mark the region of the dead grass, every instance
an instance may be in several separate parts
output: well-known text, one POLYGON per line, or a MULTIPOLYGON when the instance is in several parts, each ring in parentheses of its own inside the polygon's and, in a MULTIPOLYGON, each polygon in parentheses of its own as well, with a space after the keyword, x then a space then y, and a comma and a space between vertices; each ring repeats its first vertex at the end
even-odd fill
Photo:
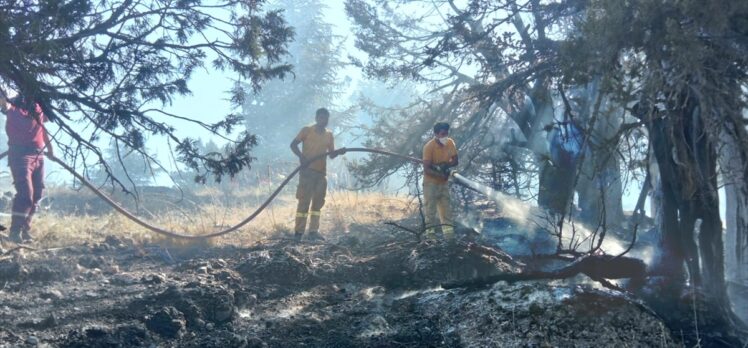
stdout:
MULTIPOLYGON (((69 215, 56 213, 52 211, 44 211, 37 215, 33 223, 33 230, 37 247, 50 248, 100 241, 109 235, 128 238, 144 243, 159 243, 168 242, 172 244, 185 245, 190 243, 182 240, 170 241, 117 213, 109 213, 102 215, 69 215)), ((386 195, 379 193, 365 193, 345 191, 328 192, 325 208, 322 211, 322 233, 346 233, 352 224, 377 224, 406 217, 413 213, 413 207, 407 196, 386 195)), ((251 196, 244 200, 236 196, 226 198, 219 192, 201 192, 213 196, 195 212, 176 206, 152 217, 143 217, 149 223, 180 233, 197 235, 209 233, 224 229, 242 221, 256 209, 259 200, 251 196)), ((212 240, 208 243, 215 245, 228 245, 247 246, 266 239, 288 237, 292 232, 296 208, 296 199, 289 194, 279 197, 255 219, 240 230, 212 240)), ((98 204, 107 204, 100 200, 98 204)))

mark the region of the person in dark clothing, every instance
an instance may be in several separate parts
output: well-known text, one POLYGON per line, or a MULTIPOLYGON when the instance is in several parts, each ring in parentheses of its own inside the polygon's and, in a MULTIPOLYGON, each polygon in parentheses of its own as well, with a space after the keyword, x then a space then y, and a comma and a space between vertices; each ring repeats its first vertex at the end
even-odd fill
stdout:
POLYGON ((32 218, 36 211, 43 194, 44 187, 44 150, 46 150, 49 156, 53 156, 53 150, 48 133, 42 124, 48 121, 40 106, 19 96, 8 100, 4 98, 0 99, 0 106, 6 115, 6 123, 5 127, 8 139, 8 161, 16 193, 12 203, 12 215, 8 238, 13 242, 20 243, 33 241, 30 231, 32 218))

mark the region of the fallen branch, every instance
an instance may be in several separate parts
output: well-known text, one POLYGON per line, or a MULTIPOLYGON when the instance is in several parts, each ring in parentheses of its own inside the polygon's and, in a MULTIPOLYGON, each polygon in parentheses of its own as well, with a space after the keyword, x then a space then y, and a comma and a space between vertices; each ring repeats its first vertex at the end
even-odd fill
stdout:
POLYGON ((579 259, 560 269, 553 271, 536 271, 517 273, 500 274, 463 281, 458 281, 442 284, 442 288, 446 289, 463 288, 476 288, 488 286, 500 281, 505 281, 512 282, 517 281, 547 279, 564 279, 569 278, 581 273, 586 275, 593 279, 611 279, 634 278, 642 278, 646 276, 646 265, 642 260, 629 257, 617 257, 606 255, 589 255, 579 259))
POLYGON ((413 234, 417 236, 421 234, 422 232, 417 231, 407 227, 400 225, 395 222, 391 221, 388 221, 383 223, 385 225, 389 225, 408 232, 413 234))
POLYGON ((12 248, 4 252, 0 253, 0 257, 1 256, 7 255, 20 250, 24 249, 33 251, 37 251, 38 249, 31 247, 23 245, 19 245, 17 246, 12 248))

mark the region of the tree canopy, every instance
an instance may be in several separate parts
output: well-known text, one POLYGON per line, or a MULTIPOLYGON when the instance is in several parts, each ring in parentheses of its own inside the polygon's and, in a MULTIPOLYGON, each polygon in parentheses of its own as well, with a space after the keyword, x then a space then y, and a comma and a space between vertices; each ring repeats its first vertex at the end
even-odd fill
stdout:
POLYGON ((58 133, 55 138, 59 152, 73 160, 92 158, 106 166, 106 160, 97 143, 101 138, 112 138, 148 157, 143 150, 144 140, 148 134, 167 137, 182 162, 192 168, 211 173, 218 177, 234 174, 249 165, 252 159, 250 150, 256 143, 255 136, 244 132, 232 138, 228 152, 218 156, 206 156, 198 151, 193 138, 177 136, 173 123, 177 120, 190 122, 211 132, 228 136, 243 119, 237 114, 215 116, 209 121, 199 120, 190 115, 173 115, 161 109, 176 97, 190 95, 189 80, 197 68, 233 71, 238 80, 232 94, 232 103, 241 106, 245 93, 242 81, 257 91, 266 80, 287 76, 292 66, 280 62, 293 35, 279 11, 264 11, 262 0, 204 1, 200 0, 96 1, 86 0, 60 1, 33 1, 1 0, 0 8, 0 83, 40 104, 45 113, 71 141, 65 141, 58 133))

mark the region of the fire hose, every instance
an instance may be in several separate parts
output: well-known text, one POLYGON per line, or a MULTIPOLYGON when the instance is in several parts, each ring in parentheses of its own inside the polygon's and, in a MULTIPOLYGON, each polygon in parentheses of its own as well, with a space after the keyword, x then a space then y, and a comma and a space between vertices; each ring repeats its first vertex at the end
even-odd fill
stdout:
MULTIPOLYGON (((159 234, 174 238, 187 239, 192 240, 213 238, 227 234, 236 231, 257 217, 276 197, 289 182, 305 167, 310 163, 317 160, 333 154, 337 155, 349 152, 360 152, 371 153, 390 156, 417 163, 422 163, 421 159, 378 149, 362 148, 341 148, 336 150, 315 156, 307 160, 304 164, 297 166, 258 208, 246 218, 240 222, 223 230, 203 235, 189 235, 162 228, 151 224, 141 219, 130 212, 113 200, 66 163, 59 159, 53 156, 46 156, 51 160, 61 166, 99 197, 105 201, 117 211, 125 216, 129 219, 145 228, 159 234)), ((7 152, 0 154, 0 160, 9 154, 7 152)))

